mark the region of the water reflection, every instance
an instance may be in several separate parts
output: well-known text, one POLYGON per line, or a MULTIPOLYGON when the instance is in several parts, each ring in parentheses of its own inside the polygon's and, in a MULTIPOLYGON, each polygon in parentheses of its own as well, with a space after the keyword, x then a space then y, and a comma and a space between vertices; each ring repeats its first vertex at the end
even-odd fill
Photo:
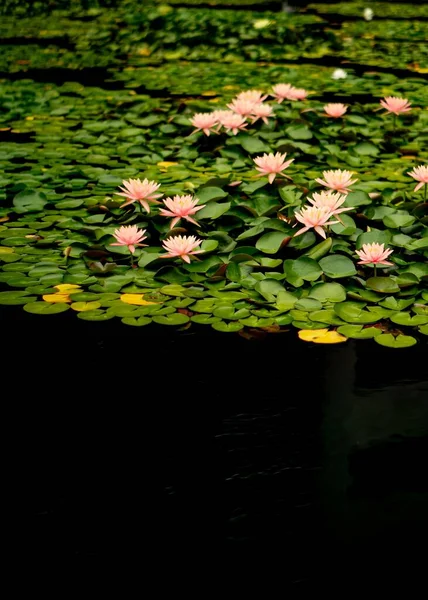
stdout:
POLYGON ((136 540, 144 538, 153 549, 180 549, 184 539, 215 547, 258 548, 278 544, 296 582, 310 573, 309 554, 316 560, 324 545, 336 542, 352 546, 362 540, 406 536, 427 530, 428 378, 425 367, 426 347, 392 351, 367 343, 351 343, 330 347, 313 346, 296 341, 294 334, 277 334, 255 342, 206 330, 177 334, 165 329, 144 329, 80 322, 63 315, 47 321, 42 332, 40 319, 18 309, 14 319, 2 319, 9 347, 6 367, 20 389, 14 436, 22 511, 31 517, 26 534, 26 550, 41 555, 65 554, 102 555, 120 552, 138 554, 142 551, 136 540))

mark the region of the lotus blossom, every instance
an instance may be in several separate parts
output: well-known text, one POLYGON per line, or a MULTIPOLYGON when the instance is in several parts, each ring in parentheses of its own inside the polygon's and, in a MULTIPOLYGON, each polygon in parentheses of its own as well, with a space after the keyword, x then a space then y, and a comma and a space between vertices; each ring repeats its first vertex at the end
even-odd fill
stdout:
POLYGON ((268 175, 269 183, 273 183, 276 175, 282 174, 282 171, 289 167, 289 165, 295 160, 293 159, 286 161, 285 160, 287 153, 282 154, 278 152, 275 154, 272 153, 257 157, 253 159, 257 166, 256 170, 260 171, 259 176, 268 175))
POLYGON ((341 79, 345 79, 347 76, 347 72, 343 69, 339 68, 334 70, 332 75, 332 79, 336 80, 341 79))
POLYGON ((164 258, 170 258, 179 257, 186 262, 190 264, 190 256, 204 252, 203 250, 194 250, 200 245, 202 241, 194 236, 184 236, 178 235, 173 237, 170 237, 163 242, 163 247, 168 253, 159 257, 164 258))
POLYGON ((368 7, 366 7, 363 12, 363 16, 366 21, 371 21, 373 18, 374 14, 372 9, 368 7))
POLYGON ((134 225, 128 226, 121 226, 118 230, 117 228, 113 234, 117 242, 110 244, 113 246, 127 246, 132 255, 134 254, 136 246, 147 246, 147 244, 142 244, 141 242, 146 239, 147 236, 145 236, 146 230, 138 229, 138 226, 134 225))
POLYGON ((323 107, 326 114, 331 117, 335 118, 339 118, 345 114, 347 110, 347 106, 341 103, 329 103, 323 107))
POLYGON ((385 249, 384 244, 374 243, 370 243, 362 245, 362 250, 356 250, 356 253, 361 260, 357 264, 381 264, 390 266, 394 264, 386 260, 393 251, 392 249, 385 249))
POLYGON ((253 100, 245 99, 241 98, 241 99, 235 98, 231 103, 227 105, 230 110, 237 114, 245 117, 251 114, 253 108, 255 103, 253 100))
POLYGON ((410 103, 406 98, 402 98, 389 96, 390 97, 386 97, 380 101, 381 106, 385 108, 387 111, 392 113, 396 115, 407 112, 411 110, 410 103))
POLYGON ((359 180, 357 179, 352 179, 353 172, 345 170, 332 170, 324 171, 323 174, 324 180, 318 177, 315 181, 322 185, 338 192, 342 194, 346 194, 350 191, 349 187, 354 184, 359 180))
POLYGON ((417 167, 414 167, 412 171, 407 173, 409 175, 419 182, 414 189, 414 191, 417 191, 424 186, 428 184, 428 166, 421 165, 417 167))
POLYGON ((261 103, 267 98, 267 94, 262 94, 264 93, 259 90, 249 90, 241 92, 237 95, 237 100, 244 100, 251 101, 255 104, 261 103))
POLYGON ((268 124, 268 117, 273 116, 273 109, 269 104, 259 103, 254 105, 251 113, 252 121, 253 125, 257 120, 261 118, 265 124, 268 124))
POLYGON ((235 135, 241 130, 245 129, 247 122, 245 117, 232 111, 221 111, 224 113, 219 118, 219 122, 227 131, 231 131, 235 135))
POLYGON ((290 90, 294 87, 290 84, 286 84, 280 83, 281 84, 277 84, 272 88, 273 92, 271 95, 273 95, 276 99, 278 103, 283 103, 281 102, 285 99, 291 99, 289 98, 290 90))
POLYGON ((141 180, 139 179, 131 179, 127 181, 123 180, 123 187, 119 188, 123 191, 116 194, 123 196, 128 199, 121 207, 122 208, 135 202, 139 202, 149 214, 150 210, 149 202, 156 204, 160 203, 155 199, 164 195, 160 193, 154 193, 159 189, 160 185, 154 181, 148 181, 148 179, 141 180))
POLYGON ((292 87, 289 92, 289 99, 292 100, 299 101, 303 100, 307 97, 308 93, 305 89, 292 87))
POLYGON ((192 134, 199 131, 203 131, 205 135, 209 136, 213 129, 218 123, 217 119, 214 113, 212 112, 210 113, 195 113, 190 120, 195 129, 192 134))
POLYGON ((346 207, 340 208, 346 199, 346 195, 342 195, 331 191, 322 191, 319 193, 313 193, 312 199, 308 199, 309 203, 318 208, 323 208, 325 207, 330 209, 332 215, 336 215, 346 211, 352 210, 353 207, 346 207))
POLYGON ((205 205, 196 206, 198 199, 194 198, 190 195, 185 195, 181 196, 177 195, 172 198, 168 197, 162 201, 169 210, 163 208, 158 212, 163 216, 170 217, 174 217, 169 228, 172 229, 176 224, 182 218, 196 225, 200 225, 190 215, 194 214, 198 211, 205 207, 205 205))
POLYGON ((308 206, 303 208, 302 208, 300 212, 296 211, 295 214, 296 219, 301 222, 304 226, 302 229, 295 233, 295 236, 300 235, 312 228, 314 228, 316 232, 324 238, 327 238, 323 227, 339 223, 339 221, 328 221, 333 214, 328 207, 323 207, 319 208, 314 206, 308 206))
POLYGON ((217 109, 211 113, 215 118, 217 123, 221 123, 221 120, 227 116, 230 116, 231 111, 230 110, 222 109, 217 109))

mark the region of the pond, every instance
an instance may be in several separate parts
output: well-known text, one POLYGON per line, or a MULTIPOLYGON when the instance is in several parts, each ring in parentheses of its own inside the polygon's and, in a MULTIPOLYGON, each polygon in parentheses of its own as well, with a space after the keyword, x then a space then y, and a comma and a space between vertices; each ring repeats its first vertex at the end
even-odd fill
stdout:
POLYGON ((428 282, 427 52, 427 5, 371 2, 311 3, 209 1, 205 2, 68 1, 19 3, 8 0, 0 26, 0 315, 4 344, 3 386, 17 395, 14 441, 21 509, 30 514, 22 550, 32 557, 140 555, 136 537, 160 552, 179 552, 183 540, 216 550, 282 547, 287 581, 300 584, 313 578, 326 543, 340 560, 343 550, 356 554, 371 545, 386 551, 396 543, 417 545, 427 532, 428 380, 427 370, 428 282))

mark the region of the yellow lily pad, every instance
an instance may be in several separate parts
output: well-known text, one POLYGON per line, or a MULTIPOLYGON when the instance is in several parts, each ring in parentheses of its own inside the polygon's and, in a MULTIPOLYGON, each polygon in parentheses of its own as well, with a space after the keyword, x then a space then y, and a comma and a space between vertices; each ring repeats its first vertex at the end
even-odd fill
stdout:
POLYGON ((81 286, 76 284, 59 284, 54 286, 60 293, 77 292, 75 291, 81 290, 81 286))
POLYGON ((81 312, 98 309, 101 305, 101 303, 96 301, 90 301, 86 302, 83 301, 79 302, 74 302, 71 304, 71 308, 76 311, 81 312))
POLYGON ((0 218, 0 222, 4 222, 9 221, 9 217, 7 216, 3 216, 5 217, 0 218))
POLYGON ((143 295, 144 294, 134 294, 128 293, 130 294, 122 294, 120 298, 122 302, 133 305, 138 305, 143 306, 148 305, 159 304, 157 303, 144 300, 143 295))
POLYGON ((72 301, 67 293, 54 293, 56 294, 51 294, 43 295, 42 297, 45 302, 52 303, 67 303, 72 301))
POLYGON ((332 344, 345 342, 348 338, 338 333, 337 331, 325 329, 318 329, 316 330, 300 330, 298 334, 299 338, 305 341, 316 343, 327 344, 332 344))
POLYGON ((170 167, 179 165, 179 163, 177 162, 162 161, 157 163, 157 166, 163 168, 167 169, 170 167))
POLYGON ((9 247, 0 247, 0 254, 10 254, 14 252, 14 249, 9 247))

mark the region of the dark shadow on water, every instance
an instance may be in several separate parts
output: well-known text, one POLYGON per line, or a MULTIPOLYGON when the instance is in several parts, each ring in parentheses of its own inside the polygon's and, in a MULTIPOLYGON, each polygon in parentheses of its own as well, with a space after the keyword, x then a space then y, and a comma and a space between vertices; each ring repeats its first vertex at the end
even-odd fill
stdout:
POLYGON ((391 541, 412 547, 427 535, 428 382, 426 345, 399 351, 389 351, 369 342, 326 347, 298 343, 294 333, 272 335, 261 341, 248 341, 235 334, 219 334, 207 328, 178 332, 165 328, 131 328, 113 320, 103 324, 83 322, 70 314, 47 317, 28 315, 19 308, 5 307, 1 312, 4 347, 2 382, 11 406, 9 458, 14 467, 19 518, 16 551, 23 556, 49 561, 82 558, 141 556, 148 546, 153 557, 182 552, 183 544, 209 552, 232 551, 237 558, 250 550, 257 555, 275 548, 276 555, 284 562, 284 580, 294 582, 311 581, 321 562, 345 555, 352 558, 374 545, 386 551, 391 541))

